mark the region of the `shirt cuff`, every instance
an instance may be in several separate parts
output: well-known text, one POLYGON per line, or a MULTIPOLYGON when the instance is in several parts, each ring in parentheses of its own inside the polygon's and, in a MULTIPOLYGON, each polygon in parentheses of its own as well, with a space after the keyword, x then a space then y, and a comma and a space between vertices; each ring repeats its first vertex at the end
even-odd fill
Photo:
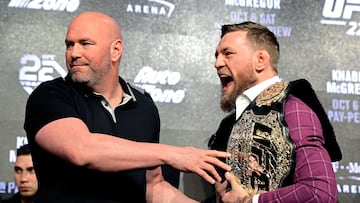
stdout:
POLYGON ((252 203, 258 203, 259 199, 259 194, 255 194, 257 195, 254 195, 252 199, 252 203))

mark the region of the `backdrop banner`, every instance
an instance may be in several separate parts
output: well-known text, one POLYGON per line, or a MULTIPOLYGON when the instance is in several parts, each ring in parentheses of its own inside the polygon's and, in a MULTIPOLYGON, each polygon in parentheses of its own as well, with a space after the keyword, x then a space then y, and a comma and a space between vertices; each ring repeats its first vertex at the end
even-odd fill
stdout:
MULTIPOLYGON (((220 82, 214 69, 215 49, 220 38, 220 28, 222 24, 237 23, 251 20, 268 26, 277 36, 280 44, 281 54, 279 68, 280 77, 286 80, 304 78, 310 81, 324 107, 333 126, 343 153, 343 159, 332 164, 338 180, 339 203, 360 202, 360 132, 360 115, 359 111, 360 103, 360 0, 354 0, 206 0, 21 0, 0 0, 0 99, 1 103, 0 126, 0 195, 5 198, 18 191, 13 180, 13 167, 16 157, 16 149, 27 142, 23 127, 26 101, 29 95, 41 82, 66 75, 64 40, 68 23, 76 15, 83 11, 94 10, 106 13, 118 20, 123 32, 124 50, 119 74, 125 79, 150 93, 159 109, 161 120, 161 142, 181 146, 188 145, 206 148, 209 137, 217 128, 225 113, 221 111, 219 102, 221 93, 220 82)), ((180 174, 180 190, 199 201, 208 194, 210 186, 193 174, 180 174)))

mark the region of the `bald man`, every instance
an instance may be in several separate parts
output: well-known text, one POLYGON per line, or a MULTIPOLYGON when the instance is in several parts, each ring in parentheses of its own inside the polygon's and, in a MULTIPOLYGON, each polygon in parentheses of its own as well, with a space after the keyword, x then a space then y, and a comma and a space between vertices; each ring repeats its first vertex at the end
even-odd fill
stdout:
POLYGON ((218 159, 228 157, 229 153, 219 151, 159 144, 160 120, 158 110, 149 94, 132 86, 119 75, 119 67, 123 49, 123 44, 120 26, 114 19, 102 13, 96 12, 84 12, 75 17, 69 25, 65 40, 66 49, 65 53, 68 75, 64 78, 59 78, 45 82, 38 86, 28 98, 24 125, 30 145, 39 182, 39 197, 36 203, 67 202, 104 202, 108 203, 117 202, 146 202, 146 170, 151 169, 153 174, 162 177, 160 165, 168 165, 182 171, 196 173, 212 184, 221 179, 215 168, 219 167, 227 171, 230 167, 218 159))

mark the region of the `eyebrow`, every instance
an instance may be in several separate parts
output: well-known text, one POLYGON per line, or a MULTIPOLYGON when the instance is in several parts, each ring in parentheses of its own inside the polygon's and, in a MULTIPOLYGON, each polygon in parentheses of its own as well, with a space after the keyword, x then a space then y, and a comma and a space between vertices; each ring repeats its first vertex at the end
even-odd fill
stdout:
POLYGON ((73 40, 65 39, 65 43, 77 41, 81 42, 88 41, 94 41, 92 39, 88 38, 82 38, 78 40, 73 40))
POLYGON ((222 49, 218 52, 216 49, 215 54, 215 59, 218 55, 218 53, 226 52, 226 51, 231 48, 228 47, 226 47, 222 49))
MULTIPOLYGON (((23 170, 23 168, 22 168, 18 166, 14 166, 14 169, 17 170, 23 170)), ((27 171, 32 170, 34 169, 33 165, 32 167, 28 167, 24 169, 26 170, 29 170, 27 171)))

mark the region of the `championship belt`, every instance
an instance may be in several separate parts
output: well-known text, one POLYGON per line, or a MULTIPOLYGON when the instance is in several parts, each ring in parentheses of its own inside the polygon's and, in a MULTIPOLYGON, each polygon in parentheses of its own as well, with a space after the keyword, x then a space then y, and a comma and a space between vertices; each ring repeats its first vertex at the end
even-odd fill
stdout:
POLYGON ((250 194, 254 194, 274 190, 281 187, 285 178, 289 175, 293 167, 294 159, 294 151, 295 147, 289 136, 289 131, 284 120, 283 111, 285 99, 287 95, 288 82, 279 82, 265 90, 248 106, 234 125, 228 141, 227 151, 231 153, 231 157, 226 160, 227 164, 231 166, 233 173, 245 187, 250 194))

